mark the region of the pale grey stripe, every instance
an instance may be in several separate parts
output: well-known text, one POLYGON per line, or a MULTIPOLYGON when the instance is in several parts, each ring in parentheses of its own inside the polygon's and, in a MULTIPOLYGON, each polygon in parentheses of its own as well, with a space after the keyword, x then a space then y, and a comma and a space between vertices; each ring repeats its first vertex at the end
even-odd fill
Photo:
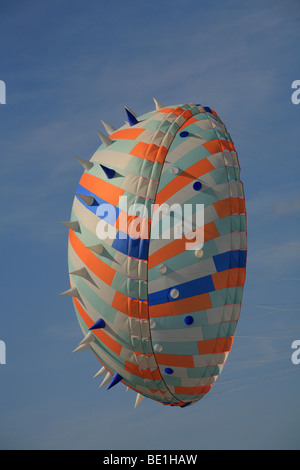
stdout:
MULTIPOLYGON (((216 269, 215 264, 211 257, 203 260, 199 259, 199 261, 189 266, 173 271, 167 270, 166 274, 161 275, 157 279, 153 280, 148 283, 148 293, 151 294, 168 288, 175 287, 180 284, 215 273, 216 269)), ((168 260, 164 264, 168 267, 168 260)), ((158 267, 155 268, 158 270, 158 267)))
POLYGON ((161 330, 151 329, 151 335, 153 342, 173 342, 175 343, 195 341, 199 341, 203 340, 203 331, 201 326, 197 327, 180 329, 166 330, 161 330))
POLYGON ((225 353, 209 354, 197 355, 193 356, 193 359, 195 367, 206 367, 216 365, 221 365, 225 363, 229 353, 227 352, 225 353))
POLYGON ((122 170, 124 170, 128 164, 129 164, 132 159, 137 158, 130 155, 127 153, 119 152, 108 148, 106 149, 99 150, 95 152, 91 159, 91 161, 95 162, 104 163, 102 164, 112 165, 122 170))

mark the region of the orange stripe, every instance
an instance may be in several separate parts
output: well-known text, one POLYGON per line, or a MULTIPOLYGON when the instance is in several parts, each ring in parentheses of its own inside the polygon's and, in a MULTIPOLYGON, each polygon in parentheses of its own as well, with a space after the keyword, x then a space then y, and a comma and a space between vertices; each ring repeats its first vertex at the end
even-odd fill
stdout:
POLYGON ((130 361, 126 361, 124 367, 125 370, 137 376, 142 377, 146 379, 161 380, 161 376, 158 368, 152 371, 149 369, 140 369, 138 365, 136 364, 131 363, 130 361))
POLYGON ((190 387, 175 386, 174 389, 175 394, 194 395, 205 394, 211 389, 212 385, 204 385, 206 386, 190 387))
POLYGON ((246 213, 245 205, 245 201, 244 198, 235 198, 231 197, 226 199, 215 202, 213 205, 219 217, 225 217, 234 214, 242 214, 246 213))
POLYGON ((112 307, 121 312, 133 318, 138 319, 144 319, 144 320, 149 318, 148 311, 148 301, 143 301, 136 299, 132 299, 125 295, 119 292, 116 292, 113 299, 112 303, 112 307))
POLYGON ((119 188, 93 175, 84 172, 81 178, 80 183, 85 188, 114 206, 117 206, 119 202, 119 198, 123 195, 124 189, 119 188))
POLYGON ((194 365, 193 356, 189 355, 173 355, 167 354, 155 353, 155 357, 158 364, 163 365, 171 365, 181 367, 194 367, 194 365))
MULTIPOLYGON (((174 240, 164 247, 161 248, 149 256, 148 263, 148 269, 149 269, 168 259, 177 255, 182 252, 186 251, 186 243, 191 244, 194 240, 188 240, 184 237, 182 238, 174 240)), ((203 228, 200 228, 195 231, 197 234, 197 240, 201 239, 205 242, 215 238, 219 237, 219 233, 213 221, 204 226, 204 235, 203 232, 203 228)))
POLYGON ((127 129, 122 129, 118 130, 112 134, 110 135, 110 139, 114 140, 117 139, 125 139, 134 140, 146 130, 143 128, 129 128, 127 129))
POLYGON ((204 293, 195 296, 162 304, 152 305, 149 306, 149 317, 152 318, 169 316, 176 315, 198 311, 212 308, 211 300, 208 293, 204 293))
POLYGON ((214 284, 215 290, 226 288, 239 286, 243 286, 245 282, 246 268, 233 268, 231 269, 220 272, 215 273, 211 275, 214 284))
POLYGON ((158 162, 162 164, 163 164, 166 155, 168 151, 168 149, 167 148, 163 146, 159 146, 155 144, 147 144, 143 142, 138 142, 135 147, 131 150, 130 155, 145 159, 152 162, 158 162))
MULTIPOLYGON (((93 330, 93 332, 102 343, 106 345, 109 349, 119 356, 121 352, 122 347, 118 342, 113 339, 102 329, 100 330, 93 330)), ((89 328, 94 324, 94 321, 92 320, 81 306, 76 298, 73 298, 74 303, 78 311, 78 312, 85 323, 89 328)))
POLYGON ((192 112, 188 109, 184 110, 183 108, 179 107, 175 108, 164 108, 162 109, 157 111, 157 112, 166 113, 170 113, 176 115, 174 116, 178 116, 182 115, 185 119, 188 119, 193 116, 192 112))
POLYGON ((148 144, 147 144, 143 142, 138 142, 132 150, 131 149, 130 155, 132 155, 141 158, 145 158, 146 152, 148 148, 148 144))
POLYGON ((203 146, 212 154, 213 154, 224 151, 224 150, 235 151, 234 144, 231 142, 225 140, 219 139, 214 139, 214 140, 204 143, 203 146))
POLYGON ((233 341, 233 336, 229 337, 226 337, 200 341, 198 343, 198 347, 199 353, 200 355, 205 354, 213 354, 227 352, 231 349, 233 341))
POLYGON ((69 240, 75 252, 79 257, 83 263, 85 265, 97 276, 104 282, 110 286, 115 275, 116 271, 101 260, 90 250, 86 247, 76 235, 73 230, 69 230, 69 240))
POLYGON ((175 108, 170 108, 166 107, 159 110, 156 112, 163 113, 171 113, 177 116, 182 115, 184 111, 183 108, 179 107, 175 108))
POLYGON ((135 238, 149 239, 151 227, 151 219, 143 218, 139 216, 134 215, 130 215, 124 211, 120 211, 118 217, 114 226, 119 230, 135 238))
POLYGON ((197 122, 199 122, 196 118, 192 117, 186 121, 186 123, 181 126, 179 131, 178 132, 180 131, 191 124, 197 122))
POLYGON ((205 157, 184 171, 176 178, 175 178, 163 188, 161 190, 157 195, 155 203, 157 204, 161 204, 168 199, 177 192, 193 181, 196 178, 213 170, 214 168, 212 164, 205 157))

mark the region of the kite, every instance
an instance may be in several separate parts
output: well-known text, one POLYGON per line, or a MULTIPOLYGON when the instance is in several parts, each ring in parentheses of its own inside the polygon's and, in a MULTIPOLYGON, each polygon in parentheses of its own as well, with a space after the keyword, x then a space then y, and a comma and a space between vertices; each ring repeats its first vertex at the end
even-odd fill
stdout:
POLYGON ((240 179, 240 168, 236 150, 226 127, 213 109, 199 104, 190 104, 166 106, 154 98, 155 108, 141 117, 125 106, 127 122, 117 129, 102 120, 106 134, 98 131, 101 144, 90 160, 76 157, 84 170, 74 198, 70 220, 62 223, 68 228, 68 261, 70 288, 61 294, 72 297, 77 318, 83 334, 82 340, 73 352, 91 350, 102 365, 95 377, 104 376, 100 388, 106 386, 110 389, 119 383, 136 392, 135 407, 146 397, 169 406, 185 407, 194 404, 208 393, 220 374, 231 349, 240 313, 246 267, 246 213, 243 185, 240 179))

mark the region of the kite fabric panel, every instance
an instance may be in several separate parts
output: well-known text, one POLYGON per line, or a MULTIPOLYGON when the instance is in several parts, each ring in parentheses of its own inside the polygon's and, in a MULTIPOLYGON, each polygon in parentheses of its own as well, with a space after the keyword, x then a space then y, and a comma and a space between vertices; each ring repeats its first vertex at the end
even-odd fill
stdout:
POLYGON ((135 407, 146 397, 166 405, 185 407, 198 401, 208 393, 220 374, 230 351, 240 313, 246 266, 246 215, 244 194, 237 153, 227 129, 214 110, 199 104, 186 104, 165 107, 155 99, 155 110, 139 117, 126 107, 127 123, 118 130, 103 121, 106 134, 98 133, 102 143, 89 161, 77 157, 84 170, 76 191, 70 221, 62 223, 69 228, 68 253, 70 289, 61 294, 72 297, 77 318, 84 337, 74 352, 90 349, 100 362, 100 369, 95 377, 104 376, 100 387, 110 388, 121 382, 137 393, 135 407))

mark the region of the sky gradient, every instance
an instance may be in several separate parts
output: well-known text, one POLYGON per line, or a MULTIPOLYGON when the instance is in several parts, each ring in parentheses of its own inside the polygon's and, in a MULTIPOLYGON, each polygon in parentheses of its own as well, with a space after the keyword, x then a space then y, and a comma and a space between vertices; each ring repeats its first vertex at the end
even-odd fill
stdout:
POLYGON ((0 105, 1 278, 2 282, 0 325, 0 340, 6 341, 7 365, 0 365, 0 449, 299 449, 299 405, 300 367, 291 363, 292 342, 300 338, 300 311, 299 288, 300 241, 299 140, 300 106, 292 103, 292 82, 300 78, 299 56, 300 6, 299 1, 165 0, 146 2, 137 1, 55 0, 0 0, 0 78, 7 86, 6 105, 0 105), (101 119, 119 128, 125 121, 124 104, 140 115, 154 109, 153 96, 166 105, 196 102, 214 108, 226 125, 238 152, 245 192, 248 224, 248 251, 247 274, 241 313, 232 350, 220 377, 206 397, 191 408, 177 409, 146 400, 134 410, 135 394, 121 386, 108 391, 98 388, 100 382, 92 378, 99 368, 98 361, 87 351, 76 354, 71 353, 82 338, 70 298, 57 295, 68 288, 67 231, 58 222, 69 219, 73 198, 82 170, 74 156, 89 160, 100 144, 96 129, 104 132, 101 119))

